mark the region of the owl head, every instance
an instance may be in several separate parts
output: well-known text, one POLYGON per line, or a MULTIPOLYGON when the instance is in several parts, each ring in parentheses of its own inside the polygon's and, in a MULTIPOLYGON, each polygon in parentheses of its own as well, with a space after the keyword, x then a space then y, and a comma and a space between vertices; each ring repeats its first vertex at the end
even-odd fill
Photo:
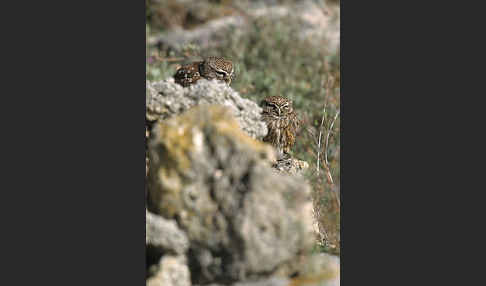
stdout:
POLYGON ((216 79, 224 81, 229 85, 235 77, 234 68, 232 62, 223 58, 219 57, 207 57, 203 62, 201 68, 201 72, 205 78, 210 79, 216 79))
POLYGON ((261 103, 261 106, 263 110, 263 113, 277 117, 284 116, 288 114, 293 112, 293 110, 292 101, 286 98, 279 96, 271 96, 264 98, 261 103))

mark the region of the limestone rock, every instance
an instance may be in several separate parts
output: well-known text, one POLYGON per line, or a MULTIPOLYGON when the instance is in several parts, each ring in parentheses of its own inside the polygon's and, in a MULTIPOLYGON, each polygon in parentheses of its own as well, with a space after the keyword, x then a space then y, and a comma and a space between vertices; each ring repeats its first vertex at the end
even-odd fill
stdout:
POLYGON ((237 121, 242 130, 246 132, 250 137, 261 139, 267 134, 267 128, 265 124, 261 119, 261 108, 254 102, 248 99, 243 98, 235 91, 225 83, 201 79, 194 85, 184 88, 174 82, 172 77, 162 81, 152 83, 147 81, 146 105, 147 109, 146 115, 148 121, 163 120, 179 114, 195 106, 204 104, 208 105, 215 104, 226 106, 237 121))
MULTIPOLYGON (((272 277, 268 278, 265 278, 254 281, 236 282, 230 285, 231 286, 291 286, 290 281, 290 279, 282 277, 272 277)), ((206 286, 227 286, 227 284, 224 285, 220 284, 210 284, 208 285, 203 285, 206 286)), ((197 286, 203 286, 201 285, 194 285, 197 286)))
POLYGON ((298 265, 299 271, 299 276, 292 281, 295 286, 301 285, 310 286, 340 286, 340 261, 339 257, 331 255, 324 253, 319 253, 312 255, 308 256, 298 265))
POLYGON ((186 258, 183 256, 176 256, 166 255, 161 258, 158 269, 154 276, 150 277, 147 281, 146 286, 191 286, 189 267, 186 264, 186 258))
MULTIPOLYGON (((194 283, 227 283, 267 277, 277 269, 295 259, 297 255, 310 247, 314 240, 308 233, 308 227, 301 217, 302 208, 309 202, 310 188, 303 178, 278 173, 270 166, 275 160, 275 153, 272 147, 251 138, 239 128, 240 122, 234 118, 234 109, 217 105, 199 105, 178 116, 156 123, 149 143, 150 169, 148 181, 148 210, 170 219, 176 219, 180 228, 186 232, 190 245, 188 261, 194 283)), ((197 94, 196 90, 216 85, 207 81, 184 94, 190 98, 197 94)), ((191 107, 183 104, 179 98, 178 103, 170 104, 167 110, 178 105, 183 109, 191 107)), ((158 84, 177 89, 169 80, 158 84)), ((230 98, 232 94, 228 88, 226 95, 230 98)), ((155 85, 154 89, 169 90, 155 85)), ((173 111, 165 111, 168 115, 173 111)))
POLYGON ((177 254, 184 254, 187 250, 189 246, 189 242, 188 239, 183 231, 179 229, 175 221, 166 219, 160 216, 151 213, 147 211, 146 214, 146 244, 159 251, 159 253, 170 252, 177 254))
MULTIPOLYGON (((206 286, 283 286, 340 286, 340 261, 339 257, 323 253, 318 253, 311 255, 305 256, 300 259, 295 260, 294 269, 298 274, 298 276, 293 278, 292 279, 277 275, 252 281, 241 281, 230 284, 215 284, 203 285, 206 286)), ((203 286, 201 285, 194 285, 197 286, 203 286)))

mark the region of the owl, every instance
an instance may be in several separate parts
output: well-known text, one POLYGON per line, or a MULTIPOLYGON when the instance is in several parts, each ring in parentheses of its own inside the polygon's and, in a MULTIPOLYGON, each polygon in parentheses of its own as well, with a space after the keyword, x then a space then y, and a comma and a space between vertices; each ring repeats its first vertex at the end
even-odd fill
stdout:
POLYGON ((262 110, 262 119, 266 122, 268 130, 267 134, 263 139, 263 141, 271 144, 278 150, 278 159, 285 159, 290 157, 290 150, 295 142, 296 134, 300 124, 300 122, 294 110, 293 111, 292 101, 286 98, 279 96, 269 96, 262 100, 261 104, 262 110))
POLYGON ((195 83, 196 82, 201 78, 200 68, 203 62, 192 62, 194 63, 184 65, 178 69, 174 77, 175 82, 185 87, 195 83))
POLYGON ((191 63, 183 66, 179 68, 174 76, 175 82, 185 87, 195 83, 201 78, 204 78, 208 80, 216 79, 225 82, 229 85, 235 76, 232 62, 223 58, 219 57, 209 57, 205 59, 206 60, 191 63))

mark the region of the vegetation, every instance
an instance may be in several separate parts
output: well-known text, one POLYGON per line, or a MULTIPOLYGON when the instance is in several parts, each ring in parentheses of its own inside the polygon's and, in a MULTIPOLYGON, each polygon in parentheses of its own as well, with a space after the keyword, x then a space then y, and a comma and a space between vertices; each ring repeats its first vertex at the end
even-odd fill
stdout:
MULTIPOLYGON (((236 33, 228 33, 221 45, 210 50, 205 50, 191 44, 178 51, 158 50, 154 47, 147 47, 147 80, 160 80, 172 76, 178 67, 184 60, 195 56, 218 55, 231 59, 236 65, 236 77, 231 86, 243 96, 258 102, 266 96, 279 95, 293 99, 294 106, 301 118, 303 127, 298 136, 293 152, 295 157, 308 162, 310 167, 306 174, 313 186, 315 207, 320 225, 320 231, 324 243, 318 248, 325 252, 339 253, 340 211, 339 193, 340 187, 340 53, 330 53, 325 42, 301 37, 302 26, 297 19, 286 17, 277 21, 262 18, 250 19, 249 31, 240 36, 236 33)), ((234 1, 203 1, 212 12, 195 16, 191 9, 184 6, 177 6, 180 1, 158 1, 157 4, 148 5, 147 35, 177 26, 188 28, 221 16, 229 15, 234 1), (176 12, 182 14, 174 19, 176 12), (171 15, 167 17, 168 11, 172 11, 171 15)))

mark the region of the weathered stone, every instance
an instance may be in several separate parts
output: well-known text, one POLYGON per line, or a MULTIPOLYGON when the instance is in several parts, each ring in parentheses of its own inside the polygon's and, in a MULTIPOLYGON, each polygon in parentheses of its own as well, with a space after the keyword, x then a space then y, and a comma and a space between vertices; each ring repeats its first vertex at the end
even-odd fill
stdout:
POLYGON ((189 246, 189 242, 184 232, 180 230, 174 220, 168 220, 162 217, 146 211, 146 244, 157 250, 161 253, 170 252, 168 253, 184 254, 187 250, 189 246))
MULTIPOLYGON (((254 281, 236 282, 232 284, 228 285, 229 284, 213 284, 203 285, 206 286, 292 286, 290 283, 290 279, 283 277, 269 277, 271 278, 267 278, 259 279, 254 281)), ((194 285, 197 286, 203 286, 201 285, 194 285)))
POLYGON ((186 264, 186 258, 183 256, 174 256, 166 255, 161 258, 158 269, 154 276, 150 277, 147 281, 146 286, 191 286, 189 267, 186 264))
POLYGON ((339 257, 330 255, 325 253, 319 253, 305 257, 303 261, 299 263, 298 268, 299 276, 292 281, 295 286, 303 285, 308 286, 340 286, 340 261, 339 257))
POLYGON ((163 120, 179 114, 197 105, 204 105, 219 104, 227 107, 236 119, 241 129, 247 133, 250 137, 261 139, 267 134, 267 129, 266 125, 261 119, 261 108, 253 101, 243 98, 235 91, 230 87, 224 83, 215 81, 210 81, 203 79, 199 80, 196 84, 185 88, 175 83, 173 77, 162 81, 152 83, 147 81, 146 103, 147 109, 146 115, 148 121, 163 120))
MULTIPOLYGON (((275 160, 275 153, 272 147, 254 139, 241 131, 239 122, 234 118, 232 108, 215 105, 199 105, 178 116, 156 123, 149 144, 150 163, 148 205, 150 210, 169 219, 175 218, 180 228, 187 233, 190 243, 188 258, 194 283, 206 283, 235 282, 266 277, 277 269, 295 259, 299 252, 304 252, 314 241, 313 236, 308 234, 309 226, 302 218, 302 209, 309 202, 310 188, 303 178, 277 172, 270 166, 275 160)), ((217 83, 205 82, 209 86, 217 83)), ((172 85, 169 81, 161 84, 172 85)))

